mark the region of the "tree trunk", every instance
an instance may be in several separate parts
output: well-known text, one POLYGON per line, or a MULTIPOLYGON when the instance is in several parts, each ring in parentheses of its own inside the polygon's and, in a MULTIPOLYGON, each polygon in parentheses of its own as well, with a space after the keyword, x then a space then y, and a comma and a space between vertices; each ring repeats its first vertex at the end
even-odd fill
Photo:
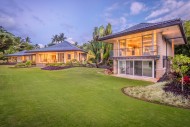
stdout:
POLYGON ((181 81, 182 79, 182 93, 184 90, 184 80, 183 75, 181 81))

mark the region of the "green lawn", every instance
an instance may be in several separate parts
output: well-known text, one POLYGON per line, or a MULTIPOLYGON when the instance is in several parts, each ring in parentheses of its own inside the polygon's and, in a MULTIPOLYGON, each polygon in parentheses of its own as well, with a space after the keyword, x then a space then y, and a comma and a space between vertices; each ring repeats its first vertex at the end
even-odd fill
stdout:
POLYGON ((64 127, 108 127, 161 127, 189 127, 190 123, 190 110, 177 108, 161 105, 145 102, 128 97, 121 92, 121 88, 127 86, 147 85, 151 82, 138 81, 113 77, 104 75, 101 73, 102 69, 80 68, 74 68, 57 71, 43 71, 38 68, 21 69, 11 68, 7 66, 0 66, 0 127, 64 127))

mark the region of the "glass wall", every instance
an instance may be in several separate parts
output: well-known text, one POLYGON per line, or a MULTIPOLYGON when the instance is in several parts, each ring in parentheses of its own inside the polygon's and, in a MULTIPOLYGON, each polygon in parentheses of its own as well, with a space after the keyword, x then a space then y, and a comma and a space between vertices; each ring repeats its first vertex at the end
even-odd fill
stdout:
POLYGON ((143 61, 143 76, 145 76, 152 77, 152 61, 143 61))
POLYGON ((126 61, 119 61, 119 74, 126 74, 126 61))
POLYGON ((153 64, 152 60, 143 61, 141 60, 130 60, 126 61, 119 61, 118 68, 119 74, 123 74, 130 75, 140 76, 153 77, 153 64))
POLYGON ((141 76, 142 76, 142 61, 134 61, 134 75, 141 76))
POLYGON ((140 56, 142 53, 142 37, 134 37, 136 38, 127 39, 127 56, 140 56))
POLYGON ((126 61, 126 74, 133 75, 133 61, 126 61))

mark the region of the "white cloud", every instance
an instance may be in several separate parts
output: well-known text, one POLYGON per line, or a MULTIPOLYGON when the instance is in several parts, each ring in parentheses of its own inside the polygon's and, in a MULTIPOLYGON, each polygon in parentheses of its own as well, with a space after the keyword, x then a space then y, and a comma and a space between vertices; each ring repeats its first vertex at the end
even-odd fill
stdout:
POLYGON ((42 44, 37 44, 41 47, 39 48, 44 48, 44 45, 42 44))
POLYGON ((110 6, 111 7, 106 8, 106 10, 104 11, 109 12, 115 10, 119 8, 119 4, 117 3, 115 3, 110 6))
POLYGON ((153 11, 152 13, 151 11, 151 14, 145 18, 146 20, 149 19, 159 16, 166 13, 170 11, 168 8, 164 8, 162 9, 153 11))
POLYGON ((145 9, 145 5, 142 3, 138 2, 134 2, 131 4, 130 11, 131 9, 131 14, 134 15, 139 14, 143 9, 144 7, 145 9))
POLYGON ((171 5, 170 12, 165 15, 161 17, 156 18, 148 21, 149 22, 158 22, 171 19, 178 18, 182 18, 184 20, 189 20, 190 18, 190 13, 187 12, 190 12, 190 1, 189 1, 185 3, 181 1, 177 2, 179 1, 173 0, 175 1, 167 0, 166 3, 163 5, 166 6, 165 4, 172 4, 171 5))
POLYGON ((70 37, 65 40, 72 44, 75 44, 75 41, 70 37))
POLYGON ((106 22, 110 23, 114 26, 116 26, 121 30, 125 29, 127 25, 127 20, 123 15, 122 17, 116 18, 108 18, 107 17, 106 22))

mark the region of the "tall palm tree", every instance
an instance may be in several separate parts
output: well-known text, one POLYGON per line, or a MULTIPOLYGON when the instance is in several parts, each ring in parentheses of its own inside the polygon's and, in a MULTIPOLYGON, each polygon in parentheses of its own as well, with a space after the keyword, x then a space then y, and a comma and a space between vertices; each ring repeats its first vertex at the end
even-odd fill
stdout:
POLYGON ((112 33, 112 28, 110 22, 106 27, 106 28, 105 30, 103 25, 98 28, 99 27, 95 27, 93 33, 93 39, 90 43, 90 49, 94 55, 95 57, 96 63, 97 68, 98 66, 98 65, 102 63, 106 63, 107 64, 109 60, 110 54, 111 49, 112 51, 112 45, 110 44, 99 41, 98 40, 99 38, 112 33))
POLYGON ((57 34, 55 35, 53 35, 52 39, 52 43, 55 44, 57 44, 59 42, 59 38, 57 34))
POLYGON ((67 39, 64 34, 65 33, 60 33, 58 37, 60 42, 66 41, 64 40, 67 39))
POLYGON ((40 48, 39 44, 35 44, 34 47, 34 49, 39 49, 40 48))
POLYGON ((105 31, 105 35, 109 35, 112 34, 112 27, 110 23, 108 23, 108 25, 106 27, 105 31))
POLYGON ((93 40, 96 41, 98 40, 99 36, 99 28, 97 27, 95 27, 93 33, 93 40))
POLYGON ((31 43, 31 41, 30 37, 26 37, 25 40, 26 43, 31 43))

